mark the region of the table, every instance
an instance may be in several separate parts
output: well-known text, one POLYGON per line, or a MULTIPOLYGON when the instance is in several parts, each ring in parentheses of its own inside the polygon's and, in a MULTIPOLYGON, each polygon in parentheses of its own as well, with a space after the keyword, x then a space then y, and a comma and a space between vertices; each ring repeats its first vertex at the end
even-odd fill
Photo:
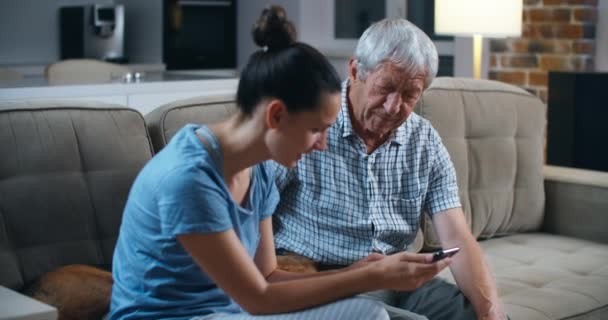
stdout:
POLYGON ((56 320, 58 315, 56 308, 43 303, 21 294, 3 286, 0 286, 0 320, 56 320))

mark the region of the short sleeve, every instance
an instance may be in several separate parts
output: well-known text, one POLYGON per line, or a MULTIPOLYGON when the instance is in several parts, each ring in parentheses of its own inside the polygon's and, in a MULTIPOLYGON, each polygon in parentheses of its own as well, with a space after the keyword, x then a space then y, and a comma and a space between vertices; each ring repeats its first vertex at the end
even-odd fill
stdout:
POLYGON ((156 193, 162 232, 174 236, 182 234, 201 233, 212 233, 224 231, 233 228, 229 213, 229 200, 219 186, 218 176, 213 171, 195 167, 183 167, 172 170, 161 182, 156 193))
POLYGON ((430 172, 428 193, 427 194, 425 204, 425 209, 431 216, 436 213, 452 208, 461 207, 461 205, 458 193, 458 188, 455 169, 448 153, 439 136, 434 129, 432 131, 435 151, 435 155, 432 167, 430 172))
POLYGON ((276 175, 279 168, 277 167, 285 168, 272 161, 266 161, 260 165, 261 175, 260 175, 264 181, 263 180, 263 185, 265 185, 265 197, 264 197, 260 212, 260 221, 261 221, 271 216, 275 211, 280 199, 279 193, 276 182, 276 175))

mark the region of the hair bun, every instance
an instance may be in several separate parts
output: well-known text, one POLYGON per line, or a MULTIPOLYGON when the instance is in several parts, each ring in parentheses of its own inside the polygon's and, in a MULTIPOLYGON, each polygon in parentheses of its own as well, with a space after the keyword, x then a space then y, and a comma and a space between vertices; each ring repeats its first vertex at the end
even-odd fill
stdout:
POLYGON ((295 28, 291 22, 287 20, 286 11, 280 6, 274 5, 264 9, 253 28, 253 39, 256 44, 261 47, 267 47, 269 51, 279 50, 287 47, 296 41, 296 32, 295 28))

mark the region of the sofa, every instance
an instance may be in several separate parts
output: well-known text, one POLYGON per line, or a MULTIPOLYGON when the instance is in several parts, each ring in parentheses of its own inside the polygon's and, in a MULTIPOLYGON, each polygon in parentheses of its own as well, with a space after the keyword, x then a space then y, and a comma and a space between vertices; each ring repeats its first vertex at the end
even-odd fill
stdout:
MULTIPOLYGON (((461 199, 468 223, 480 244, 497 280, 498 290, 511 319, 608 319, 608 215, 608 173, 543 165, 546 107, 540 100, 522 89, 494 81, 451 78, 437 78, 416 106, 416 112, 430 121, 440 134, 456 168, 461 199)), ((217 96, 177 101, 159 108, 144 116, 134 110, 115 105, 86 102, 65 102, 25 103, 17 109, 0 105, 0 261, 0 285, 19 291, 49 271, 69 264, 83 264, 109 269, 125 202, 132 182, 141 167, 170 140, 174 133, 186 123, 209 123, 226 118, 236 110, 233 96, 217 96)), ((439 247, 430 221, 423 215, 417 243, 412 245, 414 251, 429 251, 439 247)), ((439 276, 454 281, 447 269, 439 276)))
MULTIPOLYGON (((495 275, 500 296, 511 319, 608 319, 608 215, 608 173, 596 172, 543 165, 547 107, 538 99, 522 89, 498 82, 463 79, 438 78, 426 92, 417 106, 417 112, 431 122, 442 138, 456 169, 461 201, 472 232, 476 236, 495 275)), ((424 249, 432 249, 439 246, 429 219, 423 220, 424 249)), ((441 275, 454 282, 448 270, 441 275)))

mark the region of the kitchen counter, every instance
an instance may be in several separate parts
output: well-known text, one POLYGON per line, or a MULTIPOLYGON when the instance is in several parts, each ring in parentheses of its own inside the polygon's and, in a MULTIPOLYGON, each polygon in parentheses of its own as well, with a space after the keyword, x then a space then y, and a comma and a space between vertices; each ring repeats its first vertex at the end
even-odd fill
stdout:
POLYGON ((120 79, 107 82, 63 85, 49 85, 44 78, 36 77, 27 77, 23 79, 14 81, 0 81, 0 109, 17 105, 25 100, 92 100, 128 106, 136 109, 145 114, 159 106, 176 100, 208 95, 236 93, 239 78, 219 75, 189 74, 178 72, 165 72, 146 72, 141 79, 127 82, 120 79))
POLYGON ((115 79, 105 82, 92 81, 87 83, 71 84, 61 84, 53 85, 49 84, 45 78, 41 76, 24 77, 23 79, 16 80, 0 81, 0 89, 7 88, 22 88, 45 87, 58 87, 80 85, 122 84, 134 84, 160 82, 187 81, 210 80, 226 79, 235 78, 235 76, 207 74, 193 74, 177 71, 157 71, 155 72, 141 72, 142 78, 136 80, 126 81, 122 79, 115 79))

